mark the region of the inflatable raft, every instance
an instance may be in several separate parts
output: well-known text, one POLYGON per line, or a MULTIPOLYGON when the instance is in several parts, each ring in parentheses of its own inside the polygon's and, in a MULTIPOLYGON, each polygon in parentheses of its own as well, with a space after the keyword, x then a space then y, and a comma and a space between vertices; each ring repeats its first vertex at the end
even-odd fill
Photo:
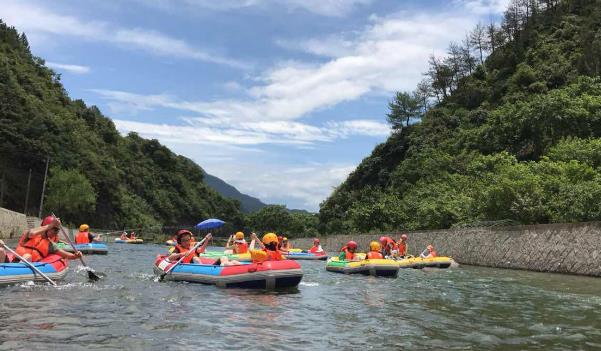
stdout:
MULTIPOLYGON (((23 263, 4 263, 0 265, 0 286, 28 281, 46 281, 41 275, 37 274, 27 265, 23 263)), ((62 280, 67 273, 68 268, 67 260, 57 255, 50 255, 41 261, 33 263, 36 268, 53 280, 62 280)))
POLYGON ((325 251, 324 252, 316 253, 311 253, 299 251, 289 251, 285 256, 286 258, 294 260, 327 260, 328 257, 325 251))
MULTIPOLYGON (((108 252, 108 248, 106 244, 102 243, 90 243, 86 244, 75 244, 76 249, 84 254, 95 254, 106 255, 108 252)), ((59 243, 58 245, 60 249, 73 253, 74 251, 70 245, 62 243, 59 243)))
POLYGON ((225 251, 230 251, 229 253, 227 252, 213 251, 209 251, 199 255, 199 257, 209 258, 214 259, 220 258, 220 257, 224 256, 231 260, 236 260, 240 261, 249 262, 251 261, 251 257, 249 252, 242 254, 232 254, 230 249, 225 251))
POLYGON ((439 268, 443 269, 458 265, 452 258, 448 257, 421 258, 421 257, 411 257, 398 260, 397 261, 400 268, 413 268, 417 269, 428 268, 439 268))
POLYGON ((397 277, 400 266, 397 261, 389 259, 366 259, 359 261, 351 261, 341 260, 337 257, 331 257, 326 264, 326 270, 333 272, 348 274, 358 274, 387 277, 397 277))
POLYGON ((134 244, 141 244, 144 242, 143 239, 131 239, 123 240, 119 238, 115 238, 115 243, 119 243, 134 244))
MULTIPOLYGON (((164 280, 181 281, 215 285, 219 287, 228 288, 271 289, 280 289, 296 287, 300 282, 303 276, 301 268, 297 262, 290 260, 283 260, 281 261, 267 261, 260 263, 245 263, 240 265, 230 266, 220 266, 209 264, 180 264, 173 268, 172 271, 165 275, 164 280)), ((176 263, 170 262, 165 256, 159 255, 155 261, 154 270, 155 274, 160 275, 166 270, 176 263)), ((203 263, 211 260, 205 257, 203 263)))

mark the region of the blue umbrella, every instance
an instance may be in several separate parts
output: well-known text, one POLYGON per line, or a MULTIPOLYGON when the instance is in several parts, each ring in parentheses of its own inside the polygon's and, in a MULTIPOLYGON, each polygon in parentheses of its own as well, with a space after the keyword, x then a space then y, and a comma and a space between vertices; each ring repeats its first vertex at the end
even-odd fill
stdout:
POLYGON ((196 225, 196 228, 201 229, 208 229, 217 228, 223 226, 225 222, 219 219, 211 218, 212 219, 208 219, 201 222, 196 225))

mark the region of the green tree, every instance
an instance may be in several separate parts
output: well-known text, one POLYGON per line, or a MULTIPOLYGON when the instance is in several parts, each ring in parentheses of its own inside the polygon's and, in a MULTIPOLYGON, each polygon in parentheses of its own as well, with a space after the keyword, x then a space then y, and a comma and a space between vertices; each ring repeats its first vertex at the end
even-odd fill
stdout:
POLYGON ((48 194, 46 200, 47 210, 55 212, 55 214, 72 223, 82 222, 86 219, 85 216, 94 213, 96 204, 96 194, 92 185, 85 175, 75 170, 65 170, 55 167, 50 170, 50 176, 48 180, 48 194))
POLYGON ((394 98, 394 100, 389 103, 389 112, 387 115, 387 119, 393 129, 399 131, 403 129, 404 125, 408 126, 411 119, 419 117, 423 99, 415 94, 411 94, 407 92, 397 92, 394 98))

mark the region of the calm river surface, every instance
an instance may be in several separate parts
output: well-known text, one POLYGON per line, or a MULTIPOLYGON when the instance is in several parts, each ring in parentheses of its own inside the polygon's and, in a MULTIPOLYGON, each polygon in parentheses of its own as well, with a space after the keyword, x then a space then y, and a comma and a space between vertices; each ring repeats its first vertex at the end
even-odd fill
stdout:
POLYGON ((401 270, 398 279, 351 276, 326 272, 323 262, 302 261, 304 277, 297 291, 282 293, 218 288, 213 286, 172 282, 155 282, 151 266, 157 253, 166 251, 166 246, 109 244, 109 256, 86 256, 90 266, 107 275, 102 281, 93 284, 86 282, 85 270, 77 272, 78 265, 74 260, 66 279, 56 289, 44 284, 23 284, 0 289, 0 350, 87 349, 172 350, 206 349, 317 350, 367 349, 382 350, 414 349, 531 350, 582 350, 601 349, 601 279, 464 266, 450 270, 401 270))

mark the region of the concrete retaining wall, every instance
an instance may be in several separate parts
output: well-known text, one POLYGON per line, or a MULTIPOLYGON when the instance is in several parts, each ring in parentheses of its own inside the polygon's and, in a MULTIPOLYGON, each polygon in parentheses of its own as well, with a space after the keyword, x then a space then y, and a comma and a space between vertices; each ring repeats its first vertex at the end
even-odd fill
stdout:
POLYGON ((24 229, 27 228, 27 220, 24 214, 12 211, 0 207, 0 238, 4 239, 11 238, 18 238, 24 229))
MULTIPOLYGON (((585 275, 601 276, 601 222, 587 222, 589 223, 533 225, 489 228, 474 228, 409 232, 409 253, 417 255, 429 244, 433 244, 440 255, 452 256, 458 263, 482 266, 585 275)), ((359 235, 338 235, 321 238, 322 244, 327 251, 336 252, 349 240, 355 240, 364 252, 371 240, 378 240, 380 234, 363 234, 359 235)), ((309 248, 312 244, 311 237, 293 240, 295 247, 309 248)), ((390 235, 396 240, 401 234, 390 235)))

